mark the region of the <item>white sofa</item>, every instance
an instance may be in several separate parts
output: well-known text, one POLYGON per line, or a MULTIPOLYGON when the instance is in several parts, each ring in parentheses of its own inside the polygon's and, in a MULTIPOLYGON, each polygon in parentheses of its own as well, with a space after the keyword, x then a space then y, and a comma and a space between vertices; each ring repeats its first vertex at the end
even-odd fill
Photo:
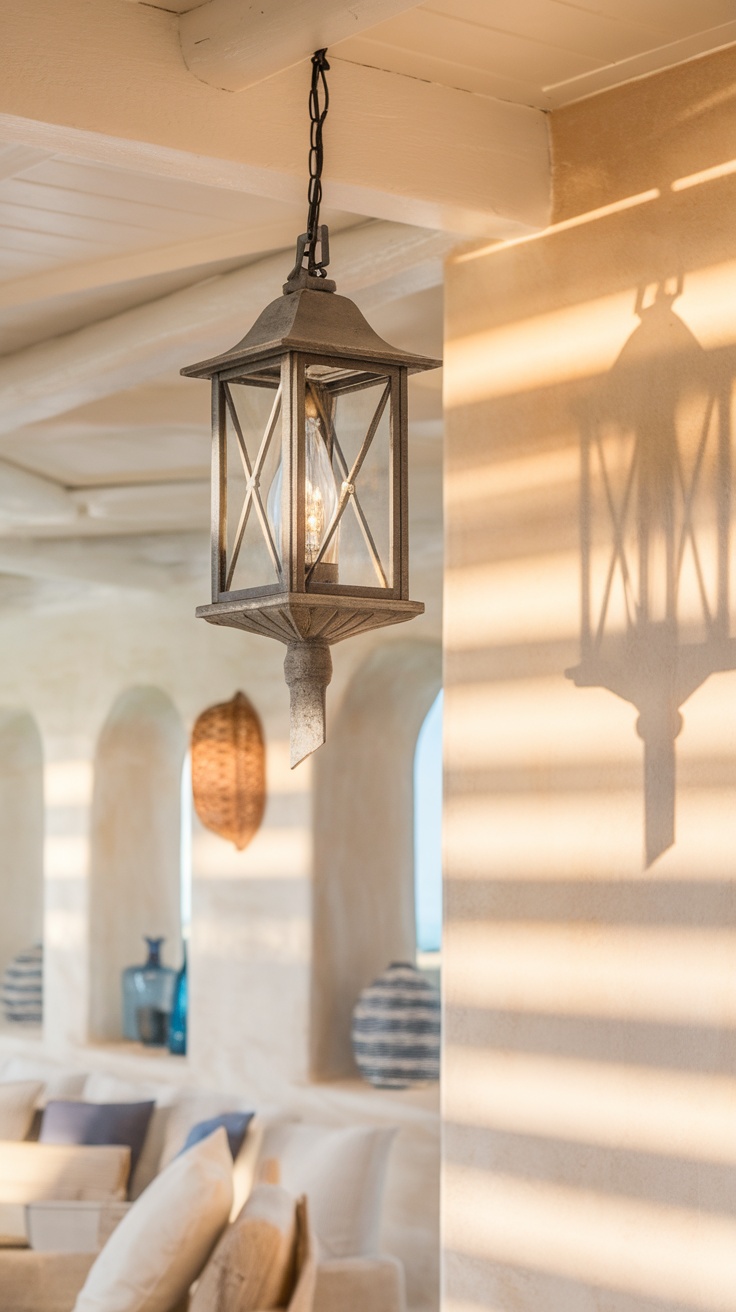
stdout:
MULTIPOLYGON (((132 1083, 49 1065, 48 1097, 68 1097, 100 1102, 129 1101, 155 1096, 157 1105, 132 1185, 131 1197, 138 1195, 170 1155, 177 1141, 171 1129, 178 1127, 180 1139, 186 1127, 225 1110, 245 1109, 248 1100, 207 1092, 198 1093, 190 1089, 180 1094, 174 1087, 132 1083)), ((314 1312, 407 1312, 403 1264, 393 1255, 375 1255, 374 1249, 368 1254, 335 1256, 323 1251, 318 1256, 314 1312)), ((36 1251, 32 1249, 0 1248, 0 1306, 19 1312, 70 1312, 94 1258, 94 1253, 36 1251)), ((235 1168, 237 1205, 243 1203, 261 1162, 268 1153, 270 1127, 293 1123, 294 1117, 276 1107, 257 1114, 235 1168)), ((0 1063, 0 1083, 27 1077, 32 1068, 38 1074, 39 1064, 17 1059, 0 1063)), ((75 1204, 68 1201, 64 1206, 73 1210, 75 1204)))

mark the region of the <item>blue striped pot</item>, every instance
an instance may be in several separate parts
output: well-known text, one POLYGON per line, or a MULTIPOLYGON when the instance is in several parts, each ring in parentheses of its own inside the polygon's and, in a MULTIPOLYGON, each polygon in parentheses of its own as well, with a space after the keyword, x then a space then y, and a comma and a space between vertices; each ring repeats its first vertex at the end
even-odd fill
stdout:
POLYGON ((364 1079, 376 1087, 398 1089, 439 1079, 440 1066, 440 1039, 441 1019, 439 994, 413 964, 393 963, 373 983, 362 992, 353 1013, 352 1038, 355 1061, 364 1079))
POLYGON ((17 954, 7 967, 3 975, 0 990, 0 999, 5 1019, 12 1023, 41 1025, 43 1017, 43 949, 41 944, 37 944, 17 954))

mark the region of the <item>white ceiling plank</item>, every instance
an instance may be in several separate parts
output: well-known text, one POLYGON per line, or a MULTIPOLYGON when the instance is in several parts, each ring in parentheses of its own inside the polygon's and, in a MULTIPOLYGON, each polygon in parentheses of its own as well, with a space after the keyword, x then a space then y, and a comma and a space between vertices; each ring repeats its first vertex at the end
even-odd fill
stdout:
POLYGON ((102 526, 113 524, 154 525, 167 530, 173 527, 207 528, 209 524, 211 491, 208 470, 206 477, 199 481, 158 482, 146 484, 123 485, 73 491, 70 495, 80 512, 89 518, 100 521, 102 526))
POLYGON ((172 271, 199 267, 222 260, 242 258, 289 246, 296 236, 296 223, 291 220, 206 237, 187 242, 177 242, 173 245, 132 251, 80 263, 65 264, 56 269, 0 283, 0 310, 72 294, 89 289, 115 285, 172 271))
POLYGON ((181 47, 186 64, 195 76, 214 87, 231 91, 241 91, 305 60, 316 50, 327 48, 348 37, 370 28, 414 6, 417 0, 307 0, 284 0, 268 5, 243 4, 241 0, 209 0, 181 16, 179 23, 181 47))
POLYGON ((553 106, 563 105, 700 56, 705 50, 712 51, 736 43, 736 19, 706 32, 701 31, 681 39, 577 77, 548 85, 544 88, 553 106))
POLYGON ((36 167, 50 158, 49 152, 41 149, 12 144, 2 144, 0 148, 0 181, 21 175, 36 167))
POLYGON ((509 76, 507 71, 502 72, 492 71, 480 65, 467 65, 447 57, 445 53, 433 54, 416 51, 378 40, 371 33, 341 43, 335 50, 335 56, 341 60, 414 77, 485 96, 542 109, 548 108, 549 100, 538 84, 531 80, 522 80, 509 76))
MULTIPOLYGON (((278 296, 288 268, 280 254, 139 307, 0 360, 0 432, 7 433, 25 425, 62 413, 92 400, 151 379, 190 362, 200 354, 228 347, 268 302, 278 296)), ((332 268, 341 291, 358 299, 362 289, 378 289, 386 302, 416 290, 418 269, 424 286, 442 281, 442 262, 455 240, 444 234, 377 222, 339 234, 334 240, 332 268)))
MULTIPOLYGON (((493 9, 489 12, 487 22, 483 25, 465 21, 456 14, 452 17, 423 10, 415 10, 373 30, 368 36, 412 53, 431 57, 441 51, 441 57, 470 67, 475 67, 522 81, 543 82, 551 60, 558 69, 567 71, 562 75, 571 77, 590 69, 591 53, 563 40, 564 31, 558 32, 555 44, 524 31, 523 22, 512 22, 510 15, 496 17, 493 9)), ((335 55, 344 54, 344 47, 335 47, 335 55)), ((623 53, 630 54, 631 40, 623 53)), ((610 61, 594 57, 597 63, 610 61)), ((351 45, 358 45, 355 38, 351 45)))
MULTIPOLYGON (((97 162, 302 203, 305 190, 309 64, 299 65, 235 96, 216 91, 192 76, 181 59, 175 18, 157 9, 134 5, 90 6, 86 0, 30 0, 22 6, 11 6, 4 18, 5 73, 0 81, 0 138, 97 162)), ((332 113, 328 121, 325 196, 329 205, 356 213, 473 235, 510 236, 545 226, 550 212, 550 171, 546 117, 535 110, 335 59, 330 74, 332 113)))
POLYGON ((195 214, 188 209, 166 210, 145 203, 111 199, 103 195, 51 187, 20 178, 14 178, 0 185, 0 207, 27 212, 31 225, 38 216, 42 223, 52 217, 68 224, 99 224, 103 232, 112 225, 126 237, 150 241, 174 228, 180 231, 182 238, 201 236, 219 229, 226 231, 233 226, 224 216, 195 214))
POLYGON ((34 231, 17 224, 0 223, 0 248, 33 254, 51 259, 57 258, 61 260, 78 260, 109 253, 110 249, 106 242, 98 236, 93 238, 68 232, 50 232, 34 231))
POLYGON ((139 225, 120 221, 113 215, 90 217, 80 214, 68 213, 65 208, 54 209, 20 205, 8 200, 0 186, 0 231, 19 231, 74 239, 114 248, 136 243, 150 243, 152 239, 152 230, 139 225))
POLYGON ((163 227, 175 223, 183 211, 196 216, 225 220, 231 228, 236 223, 265 222, 273 218, 283 217, 284 209, 281 202, 250 194, 147 173, 125 171, 119 168, 56 155, 52 157, 30 178, 8 184, 12 191, 25 185, 34 188, 47 187, 57 195, 66 196, 83 203, 86 197, 120 206, 125 210, 130 205, 152 211, 163 227))
POLYGON ((646 27, 656 27, 667 36, 681 36, 704 30, 729 21, 733 15, 733 0, 574 0, 574 7, 646 27))
POLYGON ((189 423, 178 428, 171 424, 142 424, 138 430, 95 428, 80 424, 69 434, 63 421, 49 421, 47 429, 34 439, 32 429, 23 429, 22 438, 0 440, 0 457, 8 457, 16 467, 37 473, 77 492, 87 488, 132 487, 139 484, 183 484, 209 478, 210 456, 207 404, 197 426, 189 423))
MULTIPOLYGON (((640 51, 643 38, 659 43, 663 37, 655 28, 647 29, 617 17, 593 13, 553 0, 495 0, 492 6, 475 4, 464 0, 451 11, 438 12, 432 4, 384 25, 371 34, 387 33, 413 21, 412 27, 425 29, 423 45, 435 40, 441 41, 444 49, 457 43, 472 51, 471 41, 480 41, 476 56, 488 62, 494 60, 493 46, 488 46, 483 38, 487 35, 494 41, 501 35, 518 38, 529 47, 540 47, 548 52, 547 58, 571 54, 605 63, 640 51)), ((528 56, 535 58, 531 48, 528 56)), ((528 66, 527 77, 533 71, 528 66)))
POLYGON ((82 541, 43 541, 33 540, 15 541, 4 538, 0 544, 0 573, 47 580, 76 581, 137 590, 159 590, 171 585, 172 571, 165 566, 141 558, 134 548, 125 553, 118 544, 94 543, 94 550, 90 550, 90 543, 82 541))
POLYGON ((601 29, 610 31, 614 25, 648 36, 667 33, 671 30, 668 22, 659 25, 653 16, 651 0, 635 0, 627 7, 624 0, 620 6, 617 0, 543 0, 493 0, 492 5, 486 0, 426 0, 418 12, 440 14, 483 26, 501 27, 553 45, 573 43, 572 48, 581 48, 578 43, 596 35, 601 29))
POLYGON ((16 467, 4 461, 0 461, 0 531, 13 527, 31 530, 34 526, 74 524, 80 512, 72 497, 56 483, 37 474, 16 467))

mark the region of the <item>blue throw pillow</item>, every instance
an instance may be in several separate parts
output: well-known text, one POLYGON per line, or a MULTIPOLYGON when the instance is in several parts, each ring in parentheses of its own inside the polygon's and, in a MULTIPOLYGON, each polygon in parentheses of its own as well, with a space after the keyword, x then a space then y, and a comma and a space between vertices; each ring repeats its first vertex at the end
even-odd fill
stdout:
POLYGON ((206 1138, 221 1127, 225 1129, 231 1154, 234 1162, 239 1152, 245 1139, 248 1126, 254 1115, 254 1112, 228 1112, 195 1124, 190 1131, 179 1155, 206 1138))
POLYGON ((89 1145, 128 1146, 131 1151, 131 1179, 141 1152, 155 1104, 152 1100, 138 1103, 102 1104, 61 1100, 52 1100, 47 1104, 42 1117, 39 1139, 42 1143, 89 1145))

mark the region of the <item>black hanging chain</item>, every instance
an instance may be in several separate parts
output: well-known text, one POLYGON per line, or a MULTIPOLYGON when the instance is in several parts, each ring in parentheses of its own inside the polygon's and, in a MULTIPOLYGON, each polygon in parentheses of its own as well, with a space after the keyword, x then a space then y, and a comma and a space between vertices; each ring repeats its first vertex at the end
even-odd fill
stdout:
POLYGON ((335 292, 335 283, 326 276, 329 263, 329 238, 327 226, 320 224, 320 209, 322 197, 322 175, 324 158, 323 129, 329 106, 329 93, 325 74, 329 69, 326 49, 320 49, 312 57, 312 76, 309 100, 310 128, 309 172, 307 229, 297 240, 295 264, 284 286, 284 293, 289 294, 305 288, 329 292, 335 292))
POLYGON ((326 277, 326 261, 324 257, 318 261, 316 255, 322 194, 322 175, 324 158, 323 137, 323 128, 329 107, 329 91, 325 74, 331 68, 326 57, 326 48, 315 52, 312 58, 312 78, 309 99, 310 135, 307 240, 308 274, 317 277, 326 277))

